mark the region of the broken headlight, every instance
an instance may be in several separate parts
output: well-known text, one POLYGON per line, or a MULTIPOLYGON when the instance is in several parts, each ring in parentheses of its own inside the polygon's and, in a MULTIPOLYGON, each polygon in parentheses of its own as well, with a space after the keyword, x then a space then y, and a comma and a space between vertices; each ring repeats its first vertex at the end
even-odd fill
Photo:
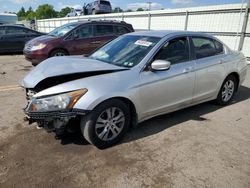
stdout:
POLYGON ((56 95, 42 98, 35 98, 31 101, 29 106, 28 109, 29 112, 42 112, 55 111, 69 109, 73 108, 73 107, 78 100, 87 92, 87 89, 82 89, 78 90, 66 93, 56 95))

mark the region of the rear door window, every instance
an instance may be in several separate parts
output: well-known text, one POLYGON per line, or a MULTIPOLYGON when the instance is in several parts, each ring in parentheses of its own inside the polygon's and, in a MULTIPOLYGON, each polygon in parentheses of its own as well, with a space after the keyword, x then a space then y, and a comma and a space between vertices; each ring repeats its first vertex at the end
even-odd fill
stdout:
POLYGON ((115 34, 120 35, 124 34, 129 32, 129 31, 126 27, 120 26, 114 26, 115 34))
POLYGON ((6 32, 6 34, 25 34, 27 30, 25 28, 17 27, 7 27, 6 32))
POLYGON ((195 54, 197 59, 213 56, 217 54, 218 54, 218 52, 215 46, 214 41, 215 40, 203 37, 192 37, 192 39, 194 47, 195 54))
POLYGON ((77 38, 84 38, 93 37, 93 26, 91 25, 86 25, 88 26, 83 26, 78 29, 75 31, 76 33, 77 38))
POLYGON ((112 35, 114 34, 113 27, 112 25, 96 25, 96 29, 95 36, 103 36, 112 35))

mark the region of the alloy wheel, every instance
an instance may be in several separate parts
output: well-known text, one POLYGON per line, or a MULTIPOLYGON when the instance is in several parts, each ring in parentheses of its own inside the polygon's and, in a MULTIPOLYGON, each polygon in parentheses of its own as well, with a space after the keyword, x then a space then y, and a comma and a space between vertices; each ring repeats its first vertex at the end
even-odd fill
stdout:
POLYGON ((229 101, 232 97, 233 96, 235 84, 234 83, 232 80, 227 80, 229 81, 226 81, 223 87, 222 94, 222 100, 225 102, 229 101))
POLYGON ((99 139, 103 140, 104 141, 109 141, 114 139, 120 134, 123 129, 125 122, 125 116, 123 112, 120 108, 114 107, 112 107, 105 110, 101 113, 97 119, 95 127, 95 131, 99 139))

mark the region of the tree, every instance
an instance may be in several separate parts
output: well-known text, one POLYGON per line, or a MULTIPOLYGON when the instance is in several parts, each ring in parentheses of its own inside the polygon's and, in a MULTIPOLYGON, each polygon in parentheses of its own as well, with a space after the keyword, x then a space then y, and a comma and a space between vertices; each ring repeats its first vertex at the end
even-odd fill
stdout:
POLYGON ((33 11, 32 7, 29 7, 28 11, 26 13, 26 17, 24 17, 28 20, 32 20, 36 17, 36 13, 33 11))
POLYGON ((139 8, 135 11, 144 11, 144 9, 143 8, 139 8))
POLYGON ((127 10, 125 11, 127 12, 133 12, 133 10, 129 9, 127 10))
POLYGON ((111 11, 114 13, 119 13, 124 11, 120 8, 120 7, 116 7, 111 11))
POLYGON ((57 17, 57 12, 55 11, 53 6, 48 4, 42 4, 44 5, 39 5, 36 11, 36 15, 37 19, 45 19, 57 17))
POLYGON ((20 10, 19 10, 17 14, 18 18, 19 21, 24 20, 26 18, 26 14, 24 6, 23 8, 22 6, 20 10))
POLYGON ((66 7, 62 9, 61 9, 59 13, 58 14, 59 17, 65 17, 67 14, 71 12, 71 8, 70 7, 66 7))

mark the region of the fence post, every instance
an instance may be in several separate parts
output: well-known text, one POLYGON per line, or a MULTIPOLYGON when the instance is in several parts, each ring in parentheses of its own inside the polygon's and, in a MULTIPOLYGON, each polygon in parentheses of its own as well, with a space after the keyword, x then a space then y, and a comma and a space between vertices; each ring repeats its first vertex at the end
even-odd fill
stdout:
POLYGON ((241 33, 239 44, 238 49, 238 51, 241 51, 243 47, 245 35, 246 32, 248 19, 250 6, 250 0, 248 0, 247 3, 245 12, 243 22, 241 33))
POLYGON ((124 21, 124 13, 122 13, 122 21, 124 21))
POLYGON ((148 30, 151 30, 151 15, 152 14, 148 13, 148 30))
POLYGON ((187 30, 188 24, 188 20, 189 12, 187 10, 186 12, 185 16, 186 14, 185 19, 185 23, 184 30, 187 30))

